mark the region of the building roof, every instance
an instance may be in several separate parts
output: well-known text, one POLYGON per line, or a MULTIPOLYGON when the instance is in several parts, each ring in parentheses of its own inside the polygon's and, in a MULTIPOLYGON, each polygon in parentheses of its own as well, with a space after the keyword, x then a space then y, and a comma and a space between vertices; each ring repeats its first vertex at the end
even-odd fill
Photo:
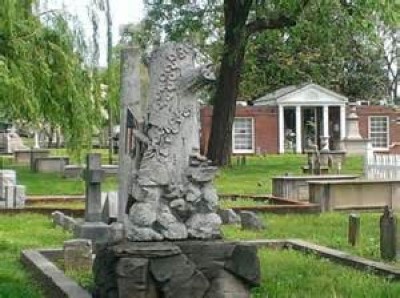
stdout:
POLYGON ((253 105, 314 105, 333 104, 342 105, 348 102, 348 98, 340 94, 334 92, 319 85, 311 83, 306 83, 308 84, 292 85, 288 86, 267 94, 253 101, 253 105))

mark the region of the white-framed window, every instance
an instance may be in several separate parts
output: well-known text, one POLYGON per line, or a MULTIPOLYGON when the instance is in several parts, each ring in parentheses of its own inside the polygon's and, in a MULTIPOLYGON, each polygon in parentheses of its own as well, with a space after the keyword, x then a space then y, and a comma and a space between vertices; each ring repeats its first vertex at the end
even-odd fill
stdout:
POLYGON ((236 117, 233 124, 232 143, 232 149, 233 153, 254 153, 254 118, 248 117, 236 117))
POLYGON ((389 145, 389 117, 387 116, 369 116, 369 120, 368 133, 370 140, 371 138, 372 147, 375 149, 388 149, 389 145))

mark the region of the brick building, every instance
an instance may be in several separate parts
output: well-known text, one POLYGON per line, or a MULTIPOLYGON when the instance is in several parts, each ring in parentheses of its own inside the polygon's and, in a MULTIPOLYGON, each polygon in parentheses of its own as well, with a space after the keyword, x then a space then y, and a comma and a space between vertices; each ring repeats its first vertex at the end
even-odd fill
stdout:
MULTIPOLYGON (((255 106, 237 106, 235 119, 232 134, 232 149, 234 154, 258 154, 269 153, 273 154, 289 152, 300 153, 315 145, 321 148, 321 140, 326 139, 331 150, 341 149, 341 141, 345 136, 346 128, 347 98, 315 84, 306 84, 306 85, 286 87, 264 96, 254 101, 255 106)), ((400 111, 384 106, 357 106, 357 114, 359 118, 360 133, 363 138, 370 139, 374 150, 382 152, 400 153, 400 111)), ((211 127, 212 115, 212 107, 201 108, 201 150, 206 152, 211 127)))

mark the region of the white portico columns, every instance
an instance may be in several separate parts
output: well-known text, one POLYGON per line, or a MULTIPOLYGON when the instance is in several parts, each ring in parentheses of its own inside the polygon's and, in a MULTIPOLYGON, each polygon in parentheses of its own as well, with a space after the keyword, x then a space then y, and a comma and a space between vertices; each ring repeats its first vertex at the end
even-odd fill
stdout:
POLYGON ((325 105, 323 107, 323 135, 324 137, 328 137, 329 135, 329 106, 325 105))
POLYGON ((323 108, 323 133, 321 137, 321 150, 328 151, 329 151, 329 111, 329 107, 328 105, 324 105, 323 108))
POLYGON ((279 144, 278 149, 280 154, 284 153, 284 114, 284 109, 282 105, 279 105, 278 108, 278 121, 279 139, 279 144))
POLYGON ((296 153, 301 154, 302 152, 302 123, 301 110, 301 106, 296 106, 296 153))
POLYGON ((346 136, 346 107, 345 105, 341 105, 340 108, 340 140, 343 140, 346 136))
POLYGON ((41 148, 40 147, 39 142, 39 134, 36 130, 34 133, 34 147, 32 148, 37 149, 41 148))

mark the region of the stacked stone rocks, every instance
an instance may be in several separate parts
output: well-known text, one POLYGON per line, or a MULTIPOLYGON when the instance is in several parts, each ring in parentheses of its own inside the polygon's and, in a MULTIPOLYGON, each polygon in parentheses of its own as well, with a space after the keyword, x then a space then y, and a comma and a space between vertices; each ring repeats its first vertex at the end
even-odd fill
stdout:
POLYGON ((221 298, 225 297, 246 298, 250 297, 250 287, 258 285, 260 280, 259 265, 255 247, 232 242, 212 241, 181 241, 175 242, 128 243, 105 248, 98 253, 101 257, 95 259, 94 270, 96 278, 96 284, 100 286, 94 296, 99 297, 135 297, 156 298, 160 297, 187 298, 221 298))

